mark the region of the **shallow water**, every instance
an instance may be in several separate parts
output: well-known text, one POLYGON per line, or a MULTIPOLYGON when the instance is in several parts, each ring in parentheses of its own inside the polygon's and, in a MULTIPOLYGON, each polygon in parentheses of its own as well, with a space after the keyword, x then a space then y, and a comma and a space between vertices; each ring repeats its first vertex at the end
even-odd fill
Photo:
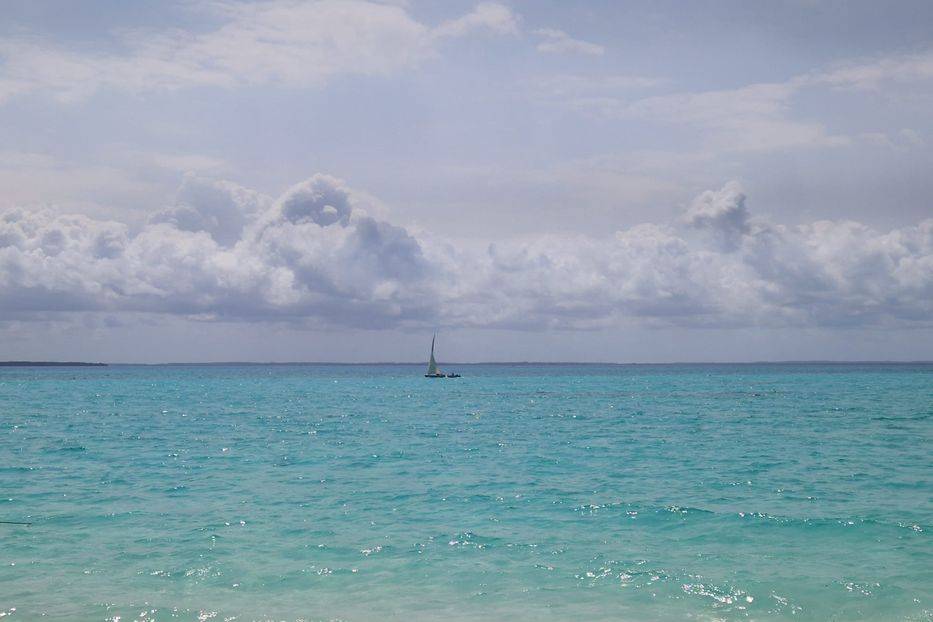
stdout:
POLYGON ((570 620, 933 620, 933 365, 778 365, 550 366, 460 366, 463 379, 425 380, 420 366, 114 366, 103 368, 0 368, 0 520, 33 522, 31 526, 0 525, 0 612, 5 620, 199 620, 456 620, 461 619, 570 620))

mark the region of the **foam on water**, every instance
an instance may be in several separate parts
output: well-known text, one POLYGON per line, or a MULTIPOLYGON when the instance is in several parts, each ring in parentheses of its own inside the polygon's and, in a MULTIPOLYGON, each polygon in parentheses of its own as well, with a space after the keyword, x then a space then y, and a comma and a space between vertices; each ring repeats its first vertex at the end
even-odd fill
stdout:
POLYGON ((456 620, 464 619, 718 620, 933 620, 933 366, 928 365, 468 366, 459 380, 426 381, 417 366, 186 366, 0 370, 0 520, 31 522, 30 526, 0 525, 0 618, 15 620, 456 620))

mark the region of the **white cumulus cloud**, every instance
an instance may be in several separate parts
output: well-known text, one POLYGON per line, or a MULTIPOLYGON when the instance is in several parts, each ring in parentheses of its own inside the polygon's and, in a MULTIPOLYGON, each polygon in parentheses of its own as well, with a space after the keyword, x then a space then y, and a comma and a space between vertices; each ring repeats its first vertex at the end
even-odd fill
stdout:
POLYGON ((120 223, 33 209, 14 208, 0 213, 0 319, 42 317, 46 313, 95 310, 115 313, 137 311, 239 321, 292 321, 324 326, 379 327, 447 326, 582 329, 610 326, 633 318, 652 326, 929 326, 933 311, 933 219, 883 233, 852 221, 822 221, 800 226, 786 226, 752 216, 744 193, 736 182, 700 194, 675 222, 637 225, 606 237, 556 234, 496 242, 478 251, 425 232, 418 233, 366 213, 361 194, 334 177, 317 175, 291 187, 275 200, 232 183, 186 177, 174 205, 156 213, 139 232, 120 223))

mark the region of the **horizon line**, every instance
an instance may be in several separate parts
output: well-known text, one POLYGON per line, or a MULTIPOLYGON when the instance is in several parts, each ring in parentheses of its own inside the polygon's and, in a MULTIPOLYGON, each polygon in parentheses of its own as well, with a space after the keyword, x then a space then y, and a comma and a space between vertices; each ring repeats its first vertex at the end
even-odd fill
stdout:
MULTIPOLYGON (((509 361, 443 362, 443 365, 494 366, 555 366, 566 365, 589 366, 635 366, 688 365, 759 365, 822 364, 856 365, 861 364, 901 364, 906 365, 933 364, 933 360, 921 359, 916 360, 830 359, 790 359, 786 360, 720 361, 613 362, 609 361, 509 361)), ((0 360, 0 366, 19 366, 23 367, 36 366, 75 366, 88 367, 118 365, 135 366, 319 366, 424 366, 428 361, 371 361, 349 362, 327 361, 212 361, 190 362, 99 362, 74 361, 0 360)))

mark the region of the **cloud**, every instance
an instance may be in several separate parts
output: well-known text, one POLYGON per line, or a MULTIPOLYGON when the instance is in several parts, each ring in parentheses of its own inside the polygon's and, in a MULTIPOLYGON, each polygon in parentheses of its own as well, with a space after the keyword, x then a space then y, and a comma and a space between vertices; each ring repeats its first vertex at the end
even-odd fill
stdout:
POLYGON ((725 251, 735 250, 741 243, 743 237, 750 232, 749 215, 745 205, 746 197, 738 183, 730 182, 718 191, 705 191, 695 199, 683 215, 683 221, 690 227, 711 232, 725 251))
POLYGON ((595 109, 614 117, 643 119, 665 124, 695 127, 707 147, 723 152, 765 151, 808 146, 834 146, 848 143, 847 137, 829 134, 824 126, 819 123, 791 118, 791 101, 800 88, 795 82, 755 84, 733 89, 653 96, 627 103, 614 99, 584 100, 578 101, 578 105, 595 109))
POLYGON ((433 29, 432 34, 435 38, 456 37, 464 36, 477 31, 486 31, 496 34, 518 34, 518 17, 507 7, 501 4, 489 2, 485 2, 476 6, 472 12, 458 18, 446 21, 433 29))
POLYGON ((279 215, 283 220, 295 224, 313 222, 323 227, 336 223, 347 226, 352 210, 349 190, 343 186, 341 182, 331 177, 323 175, 316 175, 310 179, 294 186, 286 192, 279 203, 279 215))
POLYGON ((557 101, 578 97, 597 97, 618 98, 628 91, 647 89, 664 85, 666 81, 662 78, 646 76, 618 74, 602 75, 557 74, 540 77, 528 82, 536 90, 543 100, 557 101))
POLYGON ((437 326, 590 329, 637 320, 649 326, 929 326, 933 311, 933 219, 883 233, 856 222, 817 222, 792 228, 752 216, 738 183, 700 194, 674 223, 637 225, 606 237, 551 235, 501 241, 479 250, 370 216, 361 206, 364 196, 332 176, 315 175, 273 200, 231 183, 186 177, 175 205, 156 215, 135 234, 121 223, 41 210, 11 209, 0 213, 0 320, 38 318, 57 312, 98 311, 113 313, 140 312, 185 316, 201 320, 282 321, 333 327, 426 327, 437 326))
POLYGON ((319 86, 337 74, 386 75, 415 66, 434 55, 436 40, 485 32, 509 35, 517 30, 517 18, 503 4, 483 3, 464 16, 442 23, 434 29, 416 20, 402 7, 359 0, 320 0, 313 2, 274 0, 257 3, 220 0, 196 5, 219 20, 217 27, 206 32, 133 30, 116 33, 118 52, 91 52, 66 49, 35 37, 7 37, 0 42, 0 100, 35 91, 49 92, 63 102, 83 99, 101 88, 143 92, 203 86, 226 87, 272 85, 295 87, 319 86))
POLYGON ((272 201, 268 198, 260 194, 227 181, 218 181, 200 178, 192 174, 187 174, 178 193, 175 205, 153 213, 148 220, 151 224, 168 223, 180 230, 194 232, 205 231, 219 244, 229 246, 236 242, 240 237, 247 220, 272 201))
POLYGON ((933 79, 933 50, 920 53, 885 57, 872 60, 841 64, 829 70, 817 72, 798 78, 797 81, 802 84, 830 85, 836 87, 869 90, 879 89, 888 84, 897 83, 901 84, 933 79))
POLYGON ((576 53, 588 55, 602 56, 605 52, 605 48, 603 46, 585 41, 572 38, 565 32, 561 30, 548 28, 534 30, 535 34, 543 38, 543 41, 536 46, 537 51, 543 53, 556 53, 560 54, 571 53, 576 53))
POLYGON ((552 89, 551 103, 560 102, 567 107, 608 118, 647 121, 670 127, 684 127, 694 132, 704 150, 718 153, 761 152, 811 147, 832 147, 852 144, 854 137, 830 132, 823 123, 794 116, 795 98, 806 92, 849 89, 885 91, 890 86, 919 88, 928 86, 933 76, 933 51, 910 55, 900 55, 838 66, 828 69, 795 76, 781 82, 754 83, 735 88, 670 93, 634 99, 608 88, 583 90, 566 88, 561 91, 552 89))

